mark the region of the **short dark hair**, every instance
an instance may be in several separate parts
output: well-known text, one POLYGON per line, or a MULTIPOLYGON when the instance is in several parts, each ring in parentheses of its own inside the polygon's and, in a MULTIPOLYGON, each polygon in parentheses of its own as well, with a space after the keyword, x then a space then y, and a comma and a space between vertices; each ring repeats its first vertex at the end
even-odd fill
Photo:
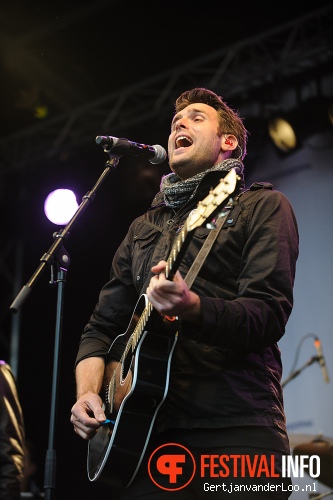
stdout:
POLYGON ((204 103, 214 108, 218 112, 220 119, 219 133, 229 133, 235 135, 238 141, 239 147, 232 152, 232 157, 239 157, 244 158, 246 154, 246 149, 248 133, 239 114, 227 105, 220 96, 219 96, 212 91, 205 88, 196 88, 184 92, 176 99, 175 106, 175 112, 177 113, 189 105, 195 103, 204 103))

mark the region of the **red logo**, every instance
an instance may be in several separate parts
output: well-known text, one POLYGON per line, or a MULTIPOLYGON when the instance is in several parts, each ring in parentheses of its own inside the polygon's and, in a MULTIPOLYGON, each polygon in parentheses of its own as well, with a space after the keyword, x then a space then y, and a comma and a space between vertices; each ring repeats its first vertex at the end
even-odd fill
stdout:
POLYGON ((192 480, 195 474, 196 466, 194 458, 191 452, 185 447, 179 444, 173 443, 167 443, 157 448, 150 456, 148 464, 148 472, 151 479, 159 488, 170 491, 175 491, 185 488, 192 480))

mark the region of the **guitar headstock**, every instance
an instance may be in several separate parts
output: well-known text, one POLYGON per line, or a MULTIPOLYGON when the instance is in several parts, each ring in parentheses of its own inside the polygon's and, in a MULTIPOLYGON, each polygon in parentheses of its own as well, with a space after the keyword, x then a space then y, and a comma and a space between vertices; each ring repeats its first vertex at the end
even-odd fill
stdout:
POLYGON ((230 197, 235 191, 240 178, 236 173, 235 169, 231 169, 215 188, 210 190, 209 194, 202 200, 198 204, 195 210, 192 211, 187 220, 187 230, 191 231, 198 227, 203 225, 214 212, 222 205, 224 201, 228 201, 230 197))

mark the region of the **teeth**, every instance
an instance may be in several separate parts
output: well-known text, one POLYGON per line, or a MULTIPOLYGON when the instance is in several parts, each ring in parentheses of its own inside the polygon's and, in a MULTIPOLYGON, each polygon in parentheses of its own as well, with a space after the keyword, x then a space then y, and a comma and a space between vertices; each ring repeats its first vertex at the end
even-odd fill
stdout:
POLYGON ((179 136, 176 141, 176 146, 179 147, 188 147, 188 146, 193 144, 193 142, 189 137, 185 136, 179 136))

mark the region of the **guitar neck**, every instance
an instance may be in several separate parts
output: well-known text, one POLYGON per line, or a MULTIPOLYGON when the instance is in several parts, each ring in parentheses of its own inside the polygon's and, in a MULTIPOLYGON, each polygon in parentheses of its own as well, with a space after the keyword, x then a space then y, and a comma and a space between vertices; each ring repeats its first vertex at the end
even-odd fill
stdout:
POLYGON ((168 280, 172 280, 175 274, 186 251, 192 235, 192 231, 189 231, 188 224, 188 220, 186 220, 184 225, 181 229, 176 238, 174 242, 169 256, 167 262, 165 270, 165 275, 168 280))

